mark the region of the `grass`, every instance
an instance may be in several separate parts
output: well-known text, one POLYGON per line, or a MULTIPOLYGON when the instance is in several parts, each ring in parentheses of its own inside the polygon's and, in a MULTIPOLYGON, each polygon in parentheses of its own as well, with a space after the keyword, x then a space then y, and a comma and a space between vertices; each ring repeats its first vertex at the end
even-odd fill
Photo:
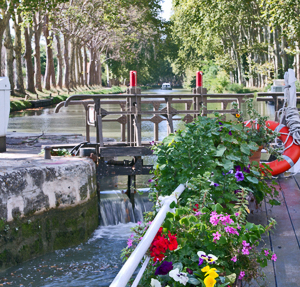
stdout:
POLYGON ((67 99, 69 96, 77 94, 86 94, 90 95, 95 94, 107 94, 122 93, 126 90, 120 87, 104 88, 100 86, 96 86, 90 87, 84 86, 86 87, 78 87, 75 91, 75 89, 68 91, 65 89, 56 89, 52 88, 48 91, 43 89, 43 92, 37 91, 37 94, 29 93, 31 92, 26 91, 27 95, 18 94, 16 91, 15 95, 11 96, 10 108, 11 112, 15 111, 19 111, 27 109, 32 108, 31 101, 48 99, 52 98, 53 104, 56 104, 67 99))

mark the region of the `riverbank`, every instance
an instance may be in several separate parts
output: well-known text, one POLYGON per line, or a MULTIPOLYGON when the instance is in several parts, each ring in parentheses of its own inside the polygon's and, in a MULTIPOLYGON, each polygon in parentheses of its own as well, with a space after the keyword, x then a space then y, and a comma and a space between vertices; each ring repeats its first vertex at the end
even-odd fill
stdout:
POLYGON ((10 109, 11 112, 29 109, 37 107, 36 103, 40 101, 44 101, 46 103, 42 103, 38 106, 42 107, 43 105, 47 106, 56 104, 67 99, 69 96, 77 94, 111 94, 124 93, 126 89, 124 88, 114 86, 114 87, 110 88, 106 88, 99 86, 92 87, 88 87, 79 89, 73 91, 61 90, 52 90, 48 91, 40 92, 36 94, 32 94, 16 96, 11 96, 10 109))

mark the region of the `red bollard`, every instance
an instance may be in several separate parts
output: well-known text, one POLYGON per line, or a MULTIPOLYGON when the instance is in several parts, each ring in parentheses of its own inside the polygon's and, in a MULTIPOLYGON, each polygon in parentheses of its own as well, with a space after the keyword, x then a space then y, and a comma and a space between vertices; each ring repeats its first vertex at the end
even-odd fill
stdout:
POLYGON ((198 87, 202 87, 203 85, 203 72, 201 71, 197 71, 196 74, 196 88, 198 87))
POLYGON ((137 85, 137 72, 135 71, 130 71, 130 87, 136 87, 137 85))

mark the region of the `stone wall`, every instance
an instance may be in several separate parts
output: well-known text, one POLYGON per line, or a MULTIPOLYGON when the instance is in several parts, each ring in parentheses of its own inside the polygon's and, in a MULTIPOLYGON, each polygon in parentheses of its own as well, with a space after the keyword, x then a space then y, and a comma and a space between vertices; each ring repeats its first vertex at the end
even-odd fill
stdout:
POLYGON ((87 240, 98 225, 98 207, 95 165, 92 160, 67 157, 48 160, 40 158, 25 160, 1 160, 0 167, 0 270, 50 251, 75 245, 87 240))

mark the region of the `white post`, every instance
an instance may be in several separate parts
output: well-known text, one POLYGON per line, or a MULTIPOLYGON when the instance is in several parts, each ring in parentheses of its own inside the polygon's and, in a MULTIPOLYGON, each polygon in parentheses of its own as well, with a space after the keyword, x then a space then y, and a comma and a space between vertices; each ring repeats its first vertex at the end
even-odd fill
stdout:
POLYGON ((6 136, 9 117, 10 109, 10 84, 8 78, 9 77, 0 77, 0 152, 5 152, 6 150, 6 136))
POLYGON ((110 287, 125 287, 130 279, 135 270, 150 246, 152 242, 163 222, 165 218, 167 213, 170 209, 170 204, 178 198, 185 189, 185 185, 180 184, 172 194, 172 195, 167 198, 149 228, 141 241, 135 249, 115 278, 113 282, 111 283, 110 287))

